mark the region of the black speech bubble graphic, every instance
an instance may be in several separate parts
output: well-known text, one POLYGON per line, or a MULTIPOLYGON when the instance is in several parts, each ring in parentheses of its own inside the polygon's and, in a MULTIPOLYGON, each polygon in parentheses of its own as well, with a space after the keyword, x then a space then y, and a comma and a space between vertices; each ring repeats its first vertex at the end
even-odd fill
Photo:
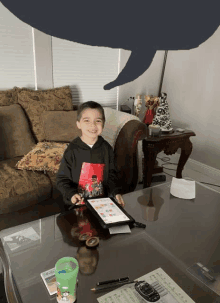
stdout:
POLYGON ((188 50, 197 47, 208 39, 216 30, 220 23, 219 9, 220 5, 220 0, 126 0, 111 0, 107 1, 93 0, 37 0, 33 1, 29 0, 1 0, 2 4, 21 20, 33 27, 49 35, 83 44, 94 46, 104 46, 112 48, 119 48, 132 51, 127 64, 115 80, 105 85, 103 89, 108 90, 132 81, 136 79, 146 71, 150 65, 157 50, 188 50))

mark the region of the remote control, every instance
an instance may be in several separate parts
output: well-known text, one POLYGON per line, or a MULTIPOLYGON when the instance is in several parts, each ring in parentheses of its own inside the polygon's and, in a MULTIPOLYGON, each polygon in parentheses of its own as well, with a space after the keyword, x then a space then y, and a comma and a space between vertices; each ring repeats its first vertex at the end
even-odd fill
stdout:
POLYGON ((155 302, 159 300, 160 299, 160 295, 159 294, 151 285, 144 281, 140 281, 135 284, 135 289, 142 298, 143 300, 144 298, 145 302, 155 302))

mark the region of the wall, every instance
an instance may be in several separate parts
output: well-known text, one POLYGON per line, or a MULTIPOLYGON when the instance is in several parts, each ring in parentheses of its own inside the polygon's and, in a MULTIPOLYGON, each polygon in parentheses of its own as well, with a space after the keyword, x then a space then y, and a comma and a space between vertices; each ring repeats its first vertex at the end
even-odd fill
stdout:
POLYGON ((193 144, 193 151, 190 157, 195 160, 215 168, 220 169, 220 121, 219 117, 220 111, 220 104, 219 100, 220 90, 220 86, 219 82, 220 76, 220 27, 218 30, 205 42, 195 49, 184 51, 168 51, 167 61, 162 89, 162 91, 168 94, 168 101, 170 109, 171 119, 174 125, 192 130, 196 133, 196 137, 190 137, 193 144))
MULTIPOLYGON (((147 94, 157 95, 159 90, 160 80, 162 71, 164 56, 165 51, 157 51, 150 66, 148 70, 146 71, 139 77, 135 80, 119 87, 119 110, 121 104, 125 104, 132 108, 133 106, 132 102, 128 101, 129 97, 135 97, 137 93, 142 94, 142 111, 143 113, 145 108, 144 103, 144 95, 147 94)), ((120 65, 120 71, 123 69, 129 57, 131 52, 126 50, 121 50, 120 65)))

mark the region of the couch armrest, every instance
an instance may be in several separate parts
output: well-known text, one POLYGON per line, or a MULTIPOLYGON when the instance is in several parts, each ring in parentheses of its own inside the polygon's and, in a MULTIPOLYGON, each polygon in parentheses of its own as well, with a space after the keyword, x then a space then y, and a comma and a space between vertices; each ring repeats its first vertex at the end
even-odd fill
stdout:
POLYGON ((115 155, 117 168, 119 172, 119 176, 121 181, 121 185, 123 189, 122 194, 128 193, 134 191, 137 185, 138 179, 137 151, 137 145, 138 141, 146 137, 146 128, 145 124, 139 121, 135 120, 129 120, 124 126, 121 130, 117 138, 114 151, 115 155))

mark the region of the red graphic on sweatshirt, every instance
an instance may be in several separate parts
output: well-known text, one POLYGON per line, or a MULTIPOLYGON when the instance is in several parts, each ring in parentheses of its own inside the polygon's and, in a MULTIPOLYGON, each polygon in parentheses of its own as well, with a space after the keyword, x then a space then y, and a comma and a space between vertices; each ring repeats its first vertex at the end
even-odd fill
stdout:
POLYGON ((104 172, 105 164, 96 164, 83 162, 81 171, 79 179, 79 183, 78 187, 79 193, 81 193, 84 197, 88 198, 93 197, 100 197, 104 195, 103 182, 104 176, 104 172))

